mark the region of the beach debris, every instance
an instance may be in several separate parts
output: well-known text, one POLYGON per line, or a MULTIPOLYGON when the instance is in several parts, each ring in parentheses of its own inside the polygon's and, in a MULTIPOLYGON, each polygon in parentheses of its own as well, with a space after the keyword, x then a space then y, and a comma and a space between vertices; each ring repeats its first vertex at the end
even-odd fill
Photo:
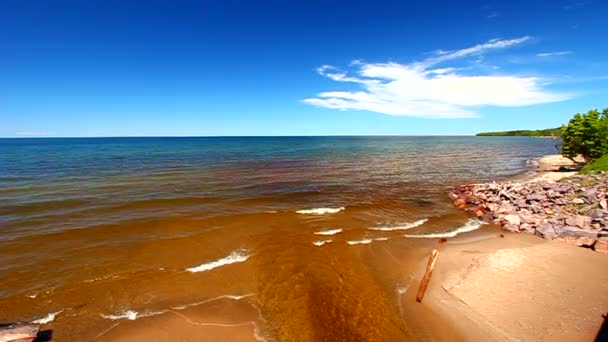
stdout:
POLYGON ((7 325, 0 325, 0 341, 5 342, 19 342, 32 341, 36 339, 40 329, 40 324, 9 324, 7 325))
POLYGON ((456 187, 449 195, 454 205, 465 210, 472 216, 484 221, 501 226, 505 231, 528 233, 547 239, 555 239, 608 254, 608 241, 590 242, 608 236, 608 172, 594 174, 576 175, 556 181, 549 179, 540 179, 516 181, 500 183, 470 184, 456 187))
POLYGON ((434 249, 431 254, 429 258, 424 276, 420 284, 419 289, 417 293, 416 300, 418 303, 422 302, 424 296, 429 282, 431 278, 432 274, 438 255, 438 250, 434 249))

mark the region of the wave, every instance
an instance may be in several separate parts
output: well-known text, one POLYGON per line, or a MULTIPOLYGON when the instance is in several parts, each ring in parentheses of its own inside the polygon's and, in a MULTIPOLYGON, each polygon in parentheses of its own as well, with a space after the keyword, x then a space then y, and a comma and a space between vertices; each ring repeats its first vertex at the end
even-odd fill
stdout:
POLYGON ((469 232, 479 229, 483 225, 487 223, 478 220, 470 219, 462 226, 452 231, 439 233, 434 233, 414 235, 410 234, 403 235, 404 237, 411 238, 450 238, 462 233, 469 232))
POLYGON ((223 266, 235 263, 245 262, 250 256, 246 250, 238 250, 233 252, 229 256, 210 262, 204 263, 200 265, 186 269, 187 271, 192 273, 203 272, 207 271, 223 266))
POLYGON ((377 241, 386 241, 390 239, 387 237, 377 237, 379 238, 375 238, 372 240, 377 241))
POLYGON ((120 319, 136 320, 140 315, 137 311, 131 310, 126 310, 128 311, 123 311, 123 312, 116 315, 106 315, 102 314, 101 316, 104 318, 112 320, 122 320, 120 319))
POLYGON ((318 247, 320 247, 324 245, 325 244, 330 243, 334 240, 319 240, 321 241, 317 241, 313 242, 314 245, 318 247))
POLYGON ((168 312, 172 310, 181 310, 185 309, 189 307, 196 306, 222 299, 227 299, 238 300, 249 297, 254 296, 252 292, 251 294, 239 295, 223 295, 198 302, 177 306, 171 308, 171 310, 151 311, 143 313, 140 313, 134 310, 129 310, 123 311, 117 314, 111 314, 107 315, 101 314, 101 317, 111 320, 120 320, 124 319, 131 320, 135 320, 139 318, 155 316, 163 314, 168 312))
POLYGON ((337 229, 332 229, 321 231, 316 232, 313 234, 318 235, 323 235, 325 236, 330 235, 334 235, 339 233, 343 231, 342 230, 341 228, 335 228, 337 229))
POLYGON ((345 207, 340 207, 336 208, 317 208, 301 210, 296 211, 296 213, 301 214, 317 215, 332 214, 345 210, 345 207))
POLYGON ((56 316, 64 310, 61 310, 59 311, 47 314, 46 316, 36 320, 35 320, 30 323, 39 324, 47 324, 55 320, 56 316))
POLYGON ((345 241, 350 245, 367 244, 371 243, 374 240, 372 239, 363 239, 359 240, 357 240, 345 241))
POLYGON ((413 222, 398 226, 384 227, 373 227, 367 228, 371 230, 384 231, 405 230, 406 230, 414 228, 420 226, 424 224, 429 220, 427 219, 423 219, 413 222))
POLYGON ((187 304, 172 307, 173 310, 181 310, 185 309, 189 307, 196 306, 223 299, 231 299, 237 301, 246 298, 254 296, 256 294, 250 293, 249 294, 239 295, 223 295, 215 297, 198 302, 187 304))

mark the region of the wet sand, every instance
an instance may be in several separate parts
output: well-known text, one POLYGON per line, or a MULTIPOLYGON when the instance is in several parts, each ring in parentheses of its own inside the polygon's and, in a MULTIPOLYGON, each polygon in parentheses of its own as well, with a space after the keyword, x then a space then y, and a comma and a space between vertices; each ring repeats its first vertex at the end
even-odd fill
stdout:
MULTIPOLYGON (((288 322, 326 322, 325 328, 294 326, 301 334, 297 339, 306 341, 323 340, 347 336, 364 340, 375 337, 424 341, 509 340, 562 341, 589 341, 595 337, 603 321, 602 315, 608 308, 608 257, 591 251, 523 234, 503 233, 504 238, 491 226, 478 231, 460 235, 443 244, 433 240, 426 243, 426 249, 439 248, 440 255, 424 301, 420 304, 415 302, 415 295, 426 264, 428 255, 422 251, 417 252, 417 262, 396 299, 399 316, 407 319, 402 322, 392 321, 397 325, 403 323, 402 330, 393 325, 395 336, 388 331, 375 332, 374 325, 385 328, 391 326, 389 317, 377 315, 394 315, 390 312, 383 313, 369 307, 371 315, 358 314, 359 320, 350 326, 335 315, 331 304, 332 289, 319 289, 311 293, 311 297, 326 301, 325 306, 316 306, 316 319, 310 320, 293 318, 288 322), (324 336, 314 334, 331 332, 333 325, 335 334, 324 336)), ((204 313, 195 308, 184 311, 173 310, 161 315, 118 323, 102 336, 104 340, 121 341, 157 341, 170 340, 193 341, 249 341, 262 340, 259 319, 251 308, 247 309, 248 298, 232 303, 230 308, 217 305, 232 315, 229 323, 220 311, 204 313)), ((280 330, 272 335, 280 340, 293 339, 294 335, 282 335, 280 330)), ((367 294, 362 293, 363 303, 367 294)), ((285 327, 284 333, 292 329, 285 327)))

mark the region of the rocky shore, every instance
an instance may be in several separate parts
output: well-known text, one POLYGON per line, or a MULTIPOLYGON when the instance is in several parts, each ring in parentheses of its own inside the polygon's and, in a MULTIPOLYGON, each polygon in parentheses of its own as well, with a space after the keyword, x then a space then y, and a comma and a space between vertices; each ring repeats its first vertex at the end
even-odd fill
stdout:
POLYGON ((463 185, 456 188, 449 194, 455 206, 463 209, 481 220, 501 226, 504 230, 532 234, 547 239, 556 239, 604 253, 608 253, 608 172, 587 175, 572 175, 566 178, 555 180, 560 177, 546 177, 546 174, 529 180, 507 182, 463 185))

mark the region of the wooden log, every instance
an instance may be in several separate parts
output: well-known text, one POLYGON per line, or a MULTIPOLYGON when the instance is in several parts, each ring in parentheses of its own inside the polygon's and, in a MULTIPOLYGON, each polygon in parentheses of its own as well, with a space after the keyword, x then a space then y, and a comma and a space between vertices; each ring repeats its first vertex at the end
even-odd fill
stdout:
POLYGON ((422 280, 416 297, 416 301, 420 303, 422 301, 426 291, 427 287, 432 275, 433 269, 435 265, 438 254, 438 250, 434 249, 432 252, 427 264, 425 274, 422 280))
POLYGON ((0 326, 0 341, 14 342, 21 341, 32 341, 36 338, 40 328, 40 324, 10 324, 12 325, 0 326))

